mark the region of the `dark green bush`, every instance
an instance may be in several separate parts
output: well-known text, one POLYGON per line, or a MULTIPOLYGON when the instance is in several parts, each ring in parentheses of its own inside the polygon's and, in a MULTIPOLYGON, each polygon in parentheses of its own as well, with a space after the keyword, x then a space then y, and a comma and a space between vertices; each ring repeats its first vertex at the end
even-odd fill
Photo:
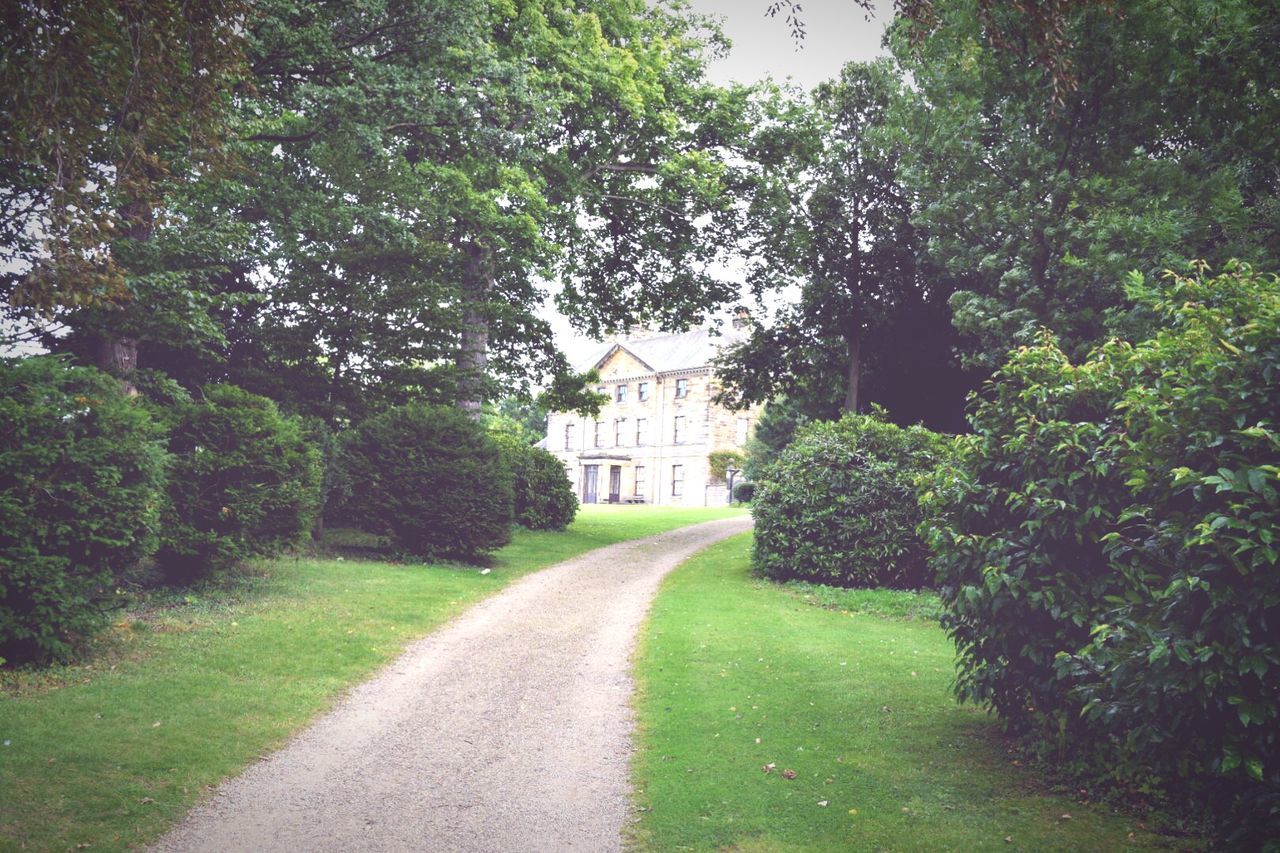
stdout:
POLYGON ((163 410, 170 427, 169 450, 173 458, 161 545, 155 560, 167 583, 184 584, 233 567, 252 557, 273 555, 295 543, 311 523, 318 501, 318 452, 304 439, 298 419, 282 416, 271 401, 230 385, 211 385, 193 399, 179 402, 163 410))
POLYGON ((838 422, 809 424, 799 429, 794 440, 766 470, 763 479, 756 484, 752 504, 755 527, 754 561, 757 572, 776 580, 798 579, 839 586, 916 588, 930 584, 925 545, 914 532, 920 518, 915 497, 915 480, 947 454, 951 440, 918 426, 902 428, 871 415, 847 416, 838 422))
POLYGON ((421 558, 446 557, 472 561, 510 542, 513 519, 513 476, 503 465, 498 448, 475 421, 457 409, 425 404, 408 404, 369 419, 350 435, 344 450, 353 490, 349 505, 355 517, 368 532, 388 534, 398 547, 421 558))
POLYGON ((490 434, 502 452, 502 463, 513 479, 514 516, 515 522, 528 529, 539 530, 563 530, 575 519, 579 506, 578 499, 562 464, 553 454, 524 442, 521 437, 502 434, 490 434))
POLYGON ((755 492, 755 483, 751 482, 744 482, 740 483, 736 483, 734 487, 733 500, 737 502, 748 503, 752 502, 755 492))
POLYGON ((1133 279, 1128 292, 1141 308, 1161 318, 1164 331, 1136 346, 1115 342, 1097 349, 1083 365, 1072 365, 1052 341, 1017 351, 974 406, 963 466, 939 475, 922 497, 927 519, 921 528, 935 552, 947 611, 944 623, 958 644, 960 697, 989 704, 1010 724, 1088 771, 1195 797, 1221 816, 1234 804, 1235 842, 1248 846, 1280 834, 1280 582, 1276 540, 1280 526, 1280 435, 1276 424, 1280 354, 1280 283, 1239 266, 1217 277, 1175 277, 1158 289, 1133 279))
POLYGON ((159 430, 141 407, 123 395, 119 382, 94 369, 68 366, 58 358, 37 357, 16 361, 0 361, 0 658, 19 663, 69 658, 78 642, 91 636, 103 626, 107 610, 118 600, 115 581, 123 571, 152 551, 163 485, 164 453, 159 430))

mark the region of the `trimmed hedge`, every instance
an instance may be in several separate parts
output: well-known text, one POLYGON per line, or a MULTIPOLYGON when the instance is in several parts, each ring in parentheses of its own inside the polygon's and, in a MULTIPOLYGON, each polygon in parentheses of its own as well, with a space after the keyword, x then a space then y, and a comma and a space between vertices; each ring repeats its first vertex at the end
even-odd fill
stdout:
POLYGON ((1051 339, 1015 352, 974 407, 962 466, 940 473, 922 497, 928 520, 922 525, 942 578, 947 628, 959 647, 958 695, 994 708, 1014 729, 1029 733, 1045 751, 1096 777, 1120 778, 1148 790, 1179 791, 1229 821, 1230 843, 1251 848, 1280 835, 1280 480, 1280 425, 1276 424, 1280 357, 1280 280, 1238 266, 1213 279, 1198 271, 1151 289, 1138 276, 1129 282, 1129 296, 1164 329, 1137 347, 1115 341, 1096 350, 1083 364, 1073 365, 1051 339))
POLYGON ((299 420, 281 415, 272 401, 228 384, 207 386, 197 399, 178 402, 162 412, 170 423, 169 450, 173 458, 161 546, 155 560, 167 583, 186 584, 234 567, 251 557, 271 556, 296 543, 309 526, 317 508, 319 483, 318 453, 304 438, 299 420))
POLYGON ((760 574, 776 580, 797 579, 837 586, 915 588, 930 584, 926 547, 914 531, 920 519, 915 496, 915 480, 949 453, 950 439, 918 426, 902 428, 872 415, 848 415, 838 422, 806 424, 755 485, 752 506, 755 525, 754 565, 760 574))
POLYGON ((152 551, 163 486, 165 457, 159 430, 138 403, 124 396, 118 381, 92 368, 72 367, 53 357, 35 357, 17 361, 0 361, 0 658, 16 663, 69 659, 78 643, 93 636, 105 624, 107 611, 119 601, 115 582, 125 570, 152 551))
POLYGON ((510 542, 513 519, 513 486, 511 473, 504 467, 498 447, 472 418, 458 409, 417 403, 391 409, 364 422, 345 442, 344 456, 353 492, 348 505, 357 521, 369 532, 389 535, 398 548, 423 559, 442 557, 474 561, 510 542))
POLYGON ((575 519, 579 504, 573 486, 566 474, 563 464, 550 452, 527 444, 521 437, 502 434, 490 434, 501 450, 503 464, 513 477, 513 508, 515 522, 526 528, 534 530, 563 530, 575 519))

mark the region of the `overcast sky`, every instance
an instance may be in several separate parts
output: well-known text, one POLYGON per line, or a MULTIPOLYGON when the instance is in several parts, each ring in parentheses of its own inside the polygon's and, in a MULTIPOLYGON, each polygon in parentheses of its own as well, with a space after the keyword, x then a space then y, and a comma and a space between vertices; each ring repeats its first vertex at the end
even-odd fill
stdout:
POLYGON ((711 77, 721 84, 733 80, 748 82, 770 76, 780 81, 788 76, 806 89, 836 76, 844 63, 851 61, 866 61, 885 54, 880 45, 886 23, 892 16, 893 0, 877 0, 875 16, 868 22, 865 12, 850 0, 801 0, 801 16, 807 34, 800 46, 794 42, 782 13, 773 18, 766 16, 769 0, 689 0, 693 11, 722 18, 725 33, 733 43, 731 54, 711 68, 711 77))
MULTIPOLYGON (((767 17, 768 0, 688 0, 694 11, 720 18, 725 33, 733 43, 729 55, 711 67, 710 75, 715 82, 723 84, 732 81, 751 82, 770 76, 779 81, 789 78, 806 89, 836 76, 845 62, 870 60, 885 54, 880 45, 886 22, 892 18, 893 0, 876 0, 876 15, 868 22, 865 12, 850 0, 800 0, 802 20, 807 32, 801 45, 796 44, 783 17, 767 17)), ((554 322, 558 343, 574 364, 594 353, 600 347, 598 343, 573 332, 565 318, 555 315, 554 322)))

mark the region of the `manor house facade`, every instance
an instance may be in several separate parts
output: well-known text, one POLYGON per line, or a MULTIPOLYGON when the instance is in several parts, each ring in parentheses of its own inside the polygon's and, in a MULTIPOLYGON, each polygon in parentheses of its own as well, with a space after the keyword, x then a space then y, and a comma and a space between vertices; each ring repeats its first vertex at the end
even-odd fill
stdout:
POLYGON ((711 506, 727 504, 729 497, 726 479, 711 475, 710 453, 725 450, 743 452, 760 413, 759 407, 735 413, 712 401, 718 387, 711 363, 721 346, 740 340, 741 331, 737 328, 719 337, 704 329, 678 334, 633 334, 608 345, 585 365, 600 372, 599 391, 609 398, 597 418, 585 418, 574 413, 558 412, 549 415, 546 448, 562 461, 582 503, 642 503, 683 506, 711 506))

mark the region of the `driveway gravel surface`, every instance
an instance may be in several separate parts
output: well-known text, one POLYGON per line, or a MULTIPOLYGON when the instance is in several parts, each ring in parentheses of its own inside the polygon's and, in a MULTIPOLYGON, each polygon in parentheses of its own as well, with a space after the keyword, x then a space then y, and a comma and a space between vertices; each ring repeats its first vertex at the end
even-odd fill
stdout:
POLYGON ((751 528, 748 516, 705 523, 597 550, 523 578, 412 646, 377 676, 348 693, 336 707, 278 751, 222 785, 154 848, 161 851, 603 851, 620 849, 629 806, 628 764, 632 732, 630 658, 641 623, 665 573, 712 542, 751 528))

